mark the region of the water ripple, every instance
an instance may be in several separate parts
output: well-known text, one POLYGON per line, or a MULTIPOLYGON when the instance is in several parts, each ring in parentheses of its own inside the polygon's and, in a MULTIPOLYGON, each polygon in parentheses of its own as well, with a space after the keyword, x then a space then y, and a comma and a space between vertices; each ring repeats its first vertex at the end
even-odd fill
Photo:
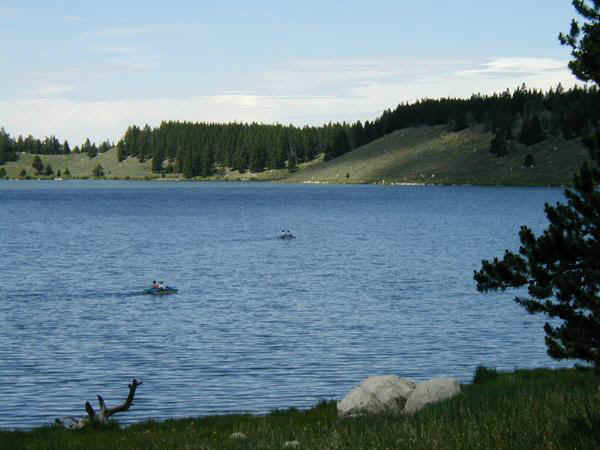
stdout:
POLYGON ((372 186, 243 186, 227 184, 179 185, 143 183, 67 183, 1 182, 0 186, 0 255, 0 271, 6 291, 0 302, 0 428, 24 428, 51 423, 55 417, 84 414, 83 403, 101 393, 109 405, 121 402, 127 394, 127 384, 135 377, 143 380, 132 409, 118 418, 123 424, 145 419, 239 412, 263 413, 277 408, 311 406, 321 399, 340 398, 368 375, 394 373, 420 380, 436 376, 455 376, 467 382, 479 363, 506 369, 554 364, 545 354, 541 318, 527 315, 504 294, 477 295, 471 276, 481 259, 501 254, 505 248, 515 248, 518 226, 527 222, 536 230, 544 226, 543 202, 561 199, 561 191, 549 189, 413 188, 392 189, 372 186), (141 295, 149 280, 163 279, 181 290, 177 296, 157 297, 141 295), (296 240, 283 241, 276 238, 281 227, 295 231, 296 240), (169 205, 169 215, 155 214, 156 205, 169 205))

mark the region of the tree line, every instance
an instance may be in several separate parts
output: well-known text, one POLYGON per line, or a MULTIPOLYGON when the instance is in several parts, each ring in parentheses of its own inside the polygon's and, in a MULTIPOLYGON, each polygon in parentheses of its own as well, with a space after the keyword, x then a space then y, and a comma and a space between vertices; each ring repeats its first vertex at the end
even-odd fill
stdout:
POLYGON ((2 128, 0 128, 0 165, 8 161, 17 161, 19 153, 26 153, 40 155, 64 155, 74 153, 85 153, 91 158, 109 150, 115 146, 108 139, 98 145, 87 138, 82 145, 71 148, 67 140, 61 143, 55 136, 50 136, 43 139, 35 138, 30 135, 24 137, 21 135, 14 139, 2 128))
POLYGON ((130 126, 123 137, 117 144, 118 159, 122 160, 128 157, 136 157, 143 161, 152 158, 152 170, 183 173, 187 177, 213 175, 217 166, 226 167, 243 172, 261 172, 265 170, 286 168, 291 171, 296 170, 297 164, 315 159, 319 154, 324 153, 326 159, 331 159, 365 143, 361 136, 353 132, 356 127, 343 123, 331 123, 318 127, 307 126, 300 128, 294 126, 237 123, 220 124, 216 123, 198 123, 165 121, 157 128, 130 126))

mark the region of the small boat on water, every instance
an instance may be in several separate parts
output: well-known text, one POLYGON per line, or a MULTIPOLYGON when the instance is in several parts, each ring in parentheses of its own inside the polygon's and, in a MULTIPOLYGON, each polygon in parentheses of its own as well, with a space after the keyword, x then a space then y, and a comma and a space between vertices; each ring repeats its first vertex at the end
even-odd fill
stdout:
POLYGON ((282 230, 280 235, 279 238, 282 239, 286 240, 289 239, 294 239, 296 238, 295 235, 288 230, 287 231, 283 230, 282 230))
POLYGON ((177 294, 179 290, 174 287, 167 286, 164 288, 149 288, 145 290, 144 289, 144 294, 159 296, 164 295, 177 294))

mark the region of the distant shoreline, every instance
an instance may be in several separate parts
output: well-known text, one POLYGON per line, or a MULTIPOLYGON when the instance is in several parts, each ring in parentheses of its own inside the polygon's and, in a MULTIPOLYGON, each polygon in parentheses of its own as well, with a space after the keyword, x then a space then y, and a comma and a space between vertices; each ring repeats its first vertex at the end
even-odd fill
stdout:
POLYGON ((39 177, 17 178, 7 177, 5 178, 0 178, 0 183, 4 181, 12 181, 23 182, 28 181, 59 182, 82 181, 97 181, 102 182, 107 181, 149 182, 166 183, 164 182, 181 183, 233 183, 246 184, 250 183, 254 184, 259 183, 310 185, 329 185, 333 186, 348 185, 376 185, 392 187, 422 187, 467 186, 492 187, 532 187, 563 188, 569 188, 572 184, 548 184, 540 183, 518 184, 484 183, 477 184, 473 183, 442 182, 432 183, 406 182, 353 182, 313 181, 289 181, 278 179, 217 179, 213 178, 199 179, 148 177, 115 177, 111 178, 75 177, 64 178, 59 180, 52 178, 39 177))

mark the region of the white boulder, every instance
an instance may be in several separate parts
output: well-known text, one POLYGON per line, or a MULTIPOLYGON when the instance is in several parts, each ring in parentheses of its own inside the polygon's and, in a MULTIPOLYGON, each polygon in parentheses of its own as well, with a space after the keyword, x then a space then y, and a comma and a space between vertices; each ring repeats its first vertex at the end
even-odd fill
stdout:
POLYGON ((407 401, 404 408, 404 413, 411 414, 421 409, 426 405, 448 399, 460 393, 460 385, 456 379, 452 378, 434 378, 417 384, 415 388, 412 392, 407 401))
POLYGON ((413 381, 394 375, 385 375, 383 376, 373 376, 366 379, 361 384, 346 395, 342 400, 337 403, 338 416, 342 417, 349 416, 386 412, 401 412, 416 385, 413 381))

